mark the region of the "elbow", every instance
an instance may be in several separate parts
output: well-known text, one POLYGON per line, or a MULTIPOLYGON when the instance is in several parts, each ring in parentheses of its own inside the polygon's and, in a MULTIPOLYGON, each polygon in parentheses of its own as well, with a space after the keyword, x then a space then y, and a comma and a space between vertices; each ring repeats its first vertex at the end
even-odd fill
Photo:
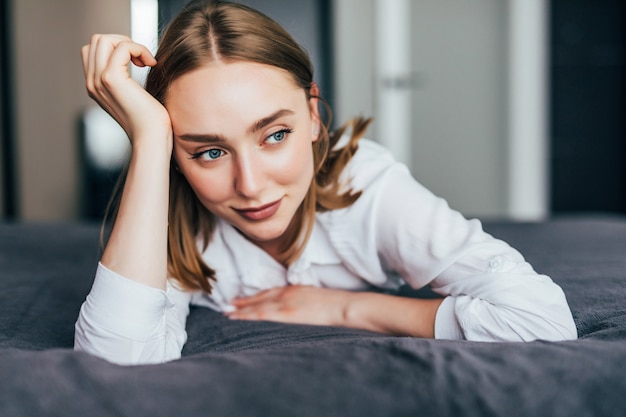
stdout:
POLYGON ((478 299, 474 299, 457 302, 456 314, 466 340, 500 342, 528 342, 538 340, 557 342, 577 339, 577 329, 568 305, 563 298, 563 302, 542 303, 537 302, 520 305, 497 305, 478 299))
POLYGON ((568 341, 577 339, 577 330, 572 319, 563 318, 562 320, 557 320, 545 317, 537 320, 531 320, 531 325, 524 323, 516 327, 522 327, 515 332, 516 336, 513 341, 517 340, 527 342, 540 340, 544 341, 557 342, 568 341))
POLYGON ((79 318, 75 327, 74 350, 84 352, 118 365, 141 365, 163 363, 181 358, 181 349, 186 337, 168 337, 168 333, 160 337, 143 341, 130 340, 115 333, 99 328, 95 328, 79 318))
POLYGON ((533 340, 558 341, 563 341, 576 340, 578 337, 577 329, 569 308, 566 303, 564 306, 540 318, 542 322, 537 328, 536 334, 533 340))
POLYGON ((527 307, 520 309, 520 315, 522 320, 531 323, 528 327, 534 329, 534 334, 532 340, 561 341, 575 340, 578 338, 577 329, 570 309, 563 291, 558 286, 554 285, 552 294, 542 299, 535 299, 533 303, 529 303, 527 307))

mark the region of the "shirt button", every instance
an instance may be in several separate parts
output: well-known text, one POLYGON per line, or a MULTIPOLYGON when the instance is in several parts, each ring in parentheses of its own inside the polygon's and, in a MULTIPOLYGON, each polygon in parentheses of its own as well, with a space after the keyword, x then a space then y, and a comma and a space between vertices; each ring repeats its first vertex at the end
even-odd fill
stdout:
POLYGON ((489 263, 489 272, 495 272, 501 269, 503 265, 504 261, 502 257, 501 256, 497 256, 493 258, 492 258, 489 263))

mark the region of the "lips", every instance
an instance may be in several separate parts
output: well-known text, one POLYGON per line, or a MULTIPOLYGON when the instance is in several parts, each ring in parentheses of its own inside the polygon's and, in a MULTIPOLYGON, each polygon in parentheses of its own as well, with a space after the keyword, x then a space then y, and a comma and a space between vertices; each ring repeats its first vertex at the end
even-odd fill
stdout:
POLYGON ((249 220, 255 221, 259 221, 267 219, 273 216, 278 210, 280 206, 282 199, 273 202, 259 207, 240 209, 235 209, 235 211, 245 218, 249 220))

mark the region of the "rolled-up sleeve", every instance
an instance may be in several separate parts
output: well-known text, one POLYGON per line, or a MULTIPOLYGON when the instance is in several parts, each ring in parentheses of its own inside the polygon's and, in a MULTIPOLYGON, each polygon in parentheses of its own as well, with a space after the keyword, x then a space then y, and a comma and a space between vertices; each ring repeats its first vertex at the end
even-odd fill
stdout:
POLYGON ((477 341, 530 341, 539 339, 555 341, 576 339, 577 335, 575 325, 563 291, 547 276, 528 272, 510 271, 501 273, 477 273, 471 276, 450 281, 438 278, 431 284, 434 291, 447 297, 437 313, 435 325, 435 337, 446 339, 465 339, 477 341))
POLYGON ((168 282, 166 291, 149 287, 126 278, 99 264, 92 288, 81 308, 75 328, 75 350, 84 351, 118 364, 134 364, 159 363, 179 358, 187 337, 185 326, 191 294, 178 289, 168 282))
POLYGON ((376 239, 379 253, 388 268, 395 270, 415 289, 429 284, 433 291, 445 297, 438 311, 435 322, 435 337, 445 339, 462 339, 485 341, 568 340, 577 338, 576 328, 563 291, 548 276, 538 274, 519 252, 504 242, 484 232, 479 220, 468 220, 450 208, 445 200, 434 195, 412 178, 407 169, 397 164, 385 174, 376 203, 376 239))

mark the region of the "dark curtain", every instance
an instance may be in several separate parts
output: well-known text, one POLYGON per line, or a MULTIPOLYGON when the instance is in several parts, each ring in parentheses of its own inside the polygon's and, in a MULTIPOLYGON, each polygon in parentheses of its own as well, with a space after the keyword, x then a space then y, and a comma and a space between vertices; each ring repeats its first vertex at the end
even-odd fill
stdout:
POLYGON ((551 0, 551 63, 552 210, 555 214, 577 212, 613 212, 626 213, 626 133, 624 120, 626 112, 625 32, 626 4, 623 0, 588 1, 584 0, 551 0))
POLYGON ((12 90, 10 58, 11 54, 10 35, 11 22, 10 17, 10 5, 8 0, 0 0, 0 152, 1 164, 0 179, 2 183, 0 199, 0 219, 13 219, 16 215, 16 182, 14 166, 15 155, 14 150, 12 90))

